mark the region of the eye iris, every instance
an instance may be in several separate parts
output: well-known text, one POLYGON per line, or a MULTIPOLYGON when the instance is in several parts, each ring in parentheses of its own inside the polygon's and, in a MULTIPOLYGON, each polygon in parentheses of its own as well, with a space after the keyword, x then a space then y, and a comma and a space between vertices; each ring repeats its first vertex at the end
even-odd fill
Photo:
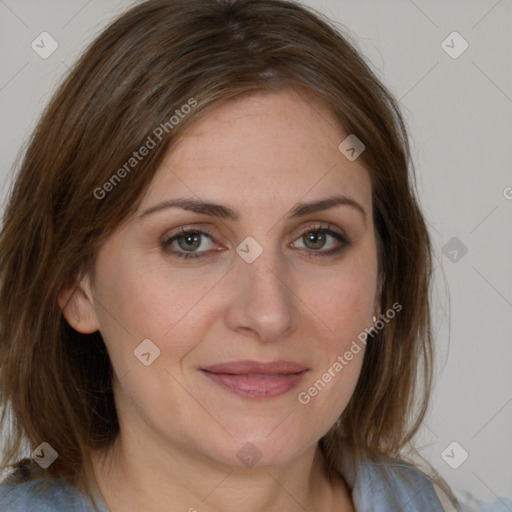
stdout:
POLYGON ((325 244, 326 240, 326 235, 324 232, 316 231, 312 231, 303 235, 303 240, 306 247, 313 249, 318 249, 322 248, 325 244))
POLYGON ((200 246, 201 242, 201 234, 197 233, 188 233, 180 236, 177 240, 180 248, 186 251, 192 251, 196 249, 200 246))

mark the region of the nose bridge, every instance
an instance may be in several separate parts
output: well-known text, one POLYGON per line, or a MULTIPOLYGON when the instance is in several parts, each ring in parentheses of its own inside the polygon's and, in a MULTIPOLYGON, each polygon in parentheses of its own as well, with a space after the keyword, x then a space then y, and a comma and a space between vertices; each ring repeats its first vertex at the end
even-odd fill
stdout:
POLYGON ((296 306, 296 300, 289 286, 285 281, 288 276, 285 263, 276 251, 265 250, 250 264, 241 258, 235 263, 236 267, 234 274, 234 292, 228 305, 227 318, 230 329, 244 332, 251 331, 263 341, 272 341, 283 337, 293 328, 298 317, 295 310, 296 306))

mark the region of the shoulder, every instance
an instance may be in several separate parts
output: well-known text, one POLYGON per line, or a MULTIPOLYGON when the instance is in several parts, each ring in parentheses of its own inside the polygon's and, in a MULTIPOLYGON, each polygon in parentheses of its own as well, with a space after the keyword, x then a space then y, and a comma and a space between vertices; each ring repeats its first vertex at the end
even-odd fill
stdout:
POLYGON ((355 507, 358 512, 394 512, 401 510, 409 512, 445 512, 437 496, 431 481, 427 476, 413 465, 398 459, 392 459, 380 454, 375 454, 370 458, 364 455, 347 443, 338 460, 338 469, 351 489, 355 507))
POLYGON ((481 501, 477 499, 472 495, 466 491, 455 493, 460 505, 460 512, 508 512, 512 510, 512 497, 506 497, 502 496, 497 498, 494 502, 490 503, 481 501))
POLYGON ((392 461, 375 462, 364 460, 359 462, 357 484, 359 484, 360 500, 366 504, 360 510, 380 510, 384 511, 399 510, 407 510, 413 512, 443 512, 443 508, 437 496, 431 481, 423 472, 408 463, 400 461, 392 461), (385 508, 381 505, 385 503, 385 508))
POLYGON ((392 477, 395 483, 391 485, 395 494, 403 496, 403 499, 408 499, 418 508, 404 508, 404 510, 433 511, 433 510, 461 512, 507 512, 512 511, 512 499, 502 496, 491 502, 485 502, 475 498, 472 494, 466 491, 462 491, 452 490, 457 501, 457 506, 452 505, 448 500, 441 502, 432 482, 428 476, 413 466, 406 463, 393 463, 383 467, 387 473, 392 477))
POLYGON ((0 484, 0 510, 9 510, 9 512, 24 512, 28 511, 47 512, 93 512, 93 509, 86 497, 62 479, 38 478, 27 482, 18 482, 11 480, 7 480, 0 484))
POLYGON ((454 492, 458 502, 456 507, 446 501, 441 502, 431 479, 416 467, 406 462, 400 461, 373 462, 365 459, 359 461, 356 480, 353 492, 356 503, 356 510, 361 511, 384 512, 400 510, 411 512, 507 512, 512 509, 512 499, 502 497, 491 503, 487 503, 477 500, 469 493, 454 492))

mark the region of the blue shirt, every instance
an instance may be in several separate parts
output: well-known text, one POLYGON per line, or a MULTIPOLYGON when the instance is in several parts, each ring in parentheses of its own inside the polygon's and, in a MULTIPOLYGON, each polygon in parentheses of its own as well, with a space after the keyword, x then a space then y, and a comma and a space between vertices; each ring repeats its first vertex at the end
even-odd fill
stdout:
MULTIPOLYGON (((347 460, 342 463, 341 470, 352 492, 356 512, 445 512, 429 479, 422 473, 406 463, 380 464, 364 460, 358 461, 357 468, 347 460)), ((0 485, 0 511, 5 512, 95 512, 86 496, 68 484, 62 479, 49 479, 39 478, 28 482, 20 483, 5 482, 0 485)), ((491 504, 486 504, 466 494, 465 502, 459 512, 512 512, 512 499, 501 498, 491 504)), ((100 512, 110 512, 102 500, 98 495, 98 504, 100 512)))

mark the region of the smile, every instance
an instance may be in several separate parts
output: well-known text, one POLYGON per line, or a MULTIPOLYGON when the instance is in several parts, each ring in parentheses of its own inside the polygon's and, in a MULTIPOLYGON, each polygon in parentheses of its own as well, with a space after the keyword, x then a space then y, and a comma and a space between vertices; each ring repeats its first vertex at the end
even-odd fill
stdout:
POLYGON ((288 392, 297 386, 309 369, 301 365, 287 361, 279 361, 268 363, 263 363, 252 361, 239 361, 231 363, 226 363, 201 369, 202 373, 213 382, 238 395, 246 398, 267 399, 279 396, 288 392))

